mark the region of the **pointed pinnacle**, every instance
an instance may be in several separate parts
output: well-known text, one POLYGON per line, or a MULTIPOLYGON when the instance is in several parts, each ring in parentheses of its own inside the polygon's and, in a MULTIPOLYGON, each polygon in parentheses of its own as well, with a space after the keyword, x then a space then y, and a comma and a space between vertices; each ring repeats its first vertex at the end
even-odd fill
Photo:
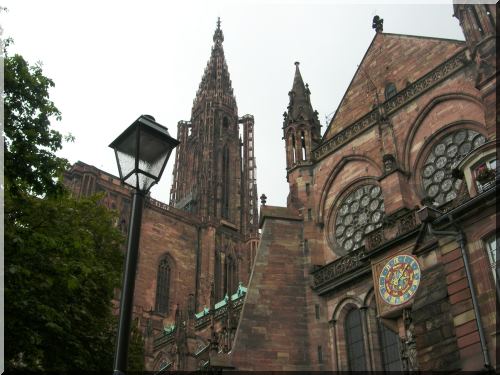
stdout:
POLYGON ((222 31, 220 27, 221 24, 220 17, 218 17, 217 26, 217 27, 214 33, 213 40, 216 44, 221 44, 224 40, 223 32, 222 31))

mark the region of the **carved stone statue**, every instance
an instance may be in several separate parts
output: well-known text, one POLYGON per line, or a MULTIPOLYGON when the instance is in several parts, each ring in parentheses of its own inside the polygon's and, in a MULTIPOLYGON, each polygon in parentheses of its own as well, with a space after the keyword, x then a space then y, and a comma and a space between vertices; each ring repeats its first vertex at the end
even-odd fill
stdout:
POLYGON ((403 364, 403 371, 408 372, 418 371, 417 353, 416 346, 416 342, 414 332, 414 325, 412 321, 410 309, 403 309, 403 318, 405 329, 406 337, 403 339, 401 339, 402 346, 401 351, 401 356, 403 364))
POLYGON ((392 172, 395 168, 396 167, 396 163, 394 155, 390 154, 386 154, 384 155, 383 156, 383 160, 385 174, 386 173, 392 172))

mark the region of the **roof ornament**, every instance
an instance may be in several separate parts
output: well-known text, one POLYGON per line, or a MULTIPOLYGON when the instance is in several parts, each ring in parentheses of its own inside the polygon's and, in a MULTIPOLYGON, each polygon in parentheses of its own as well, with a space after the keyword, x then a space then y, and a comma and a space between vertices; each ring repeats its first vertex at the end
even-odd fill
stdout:
POLYGON ((382 19, 377 15, 375 15, 372 22, 372 27, 377 33, 381 33, 383 30, 383 19, 382 19))
POLYGON ((260 198, 261 202, 262 205, 265 206, 267 201, 267 196, 264 194, 262 194, 260 198))
POLYGON ((221 45, 224 40, 223 32, 222 31, 220 27, 221 23, 220 18, 219 16, 217 22, 217 27, 214 33, 213 40, 216 44, 217 45, 221 45))

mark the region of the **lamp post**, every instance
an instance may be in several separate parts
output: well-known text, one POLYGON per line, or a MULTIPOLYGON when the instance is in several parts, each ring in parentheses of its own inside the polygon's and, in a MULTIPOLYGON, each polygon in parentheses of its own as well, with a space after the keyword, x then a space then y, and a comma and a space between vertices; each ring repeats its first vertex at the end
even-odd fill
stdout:
POLYGON ((114 367, 114 375, 123 374, 126 368, 129 342, 134 292, 141 224, 144 199, 151 187, 159 181, 172 150, 180 143, 169 135, 167 128, 155 122, 154 116, 142 115, 108 146, 114 149, 121 181, 134 188, 126 255, 120 302, 120 310, 114 367))

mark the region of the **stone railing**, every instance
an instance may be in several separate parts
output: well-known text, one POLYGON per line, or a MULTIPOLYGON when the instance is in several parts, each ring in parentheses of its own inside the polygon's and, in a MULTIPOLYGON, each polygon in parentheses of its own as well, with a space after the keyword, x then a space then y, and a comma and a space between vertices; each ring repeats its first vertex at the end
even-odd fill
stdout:
MULTIPOLYGON (((198 329, 202 328, 207 325, 211 322, 211 318, 212 312, 210 311, 201 317, 196 319, 195 324, 195 328, 198 329)), ((215 310, 215 321, 222 320, 227 315, 228 311, 228 306, 227 304, 215 310)), ((244 298, 240 298, 232 302, 232 307, 233 311, 239 313, 244 302, 244 298)))
POLYGON ((185 219, 189 219, 191 220, 193 219, 193 215, 183 210, 174 207, 166 203, 162 202, 150 197, 146 197, 146 206, 152 208, 158 209, 162 212, 169 212, 185 219))
POLYGON ((365 257, 364 250, 364 246, 338 259, 312 272, 313 278, 313 287, 315 288, 327 282, 329 282, 342 276, 347 273, 352 271, 368 263, 362 259, 365 257))
MULTIPOLYGON (((458 70, 466 65, 467 61, 465 50, 462 50, 454 56, 401 91, 393 97, 382 104, 385 115, 389 115, 408 103, 432 87, 445 79, 458 70)), ((312 151, 314 159, 318 160, 334 151, 376 123, 380 119, 379 109, 376 108, 338 133, 328 140, 325 140, 322 144, 312 151)))
POLYGON ((368 253, 372 251, 387 242, 395 239, 417 228, 420 224, 416 214, 417 209, 401 211, 385 218, 383 225, 379 228, 372 231, 366 236, 365 241, 366 252, 368 253))
POLYGON ((154 338, 153 343, 154 348, 156 349, 174 341, 175 337, 176 327, 171 325, 170 329, 166 329, 158 336, 154 338))

